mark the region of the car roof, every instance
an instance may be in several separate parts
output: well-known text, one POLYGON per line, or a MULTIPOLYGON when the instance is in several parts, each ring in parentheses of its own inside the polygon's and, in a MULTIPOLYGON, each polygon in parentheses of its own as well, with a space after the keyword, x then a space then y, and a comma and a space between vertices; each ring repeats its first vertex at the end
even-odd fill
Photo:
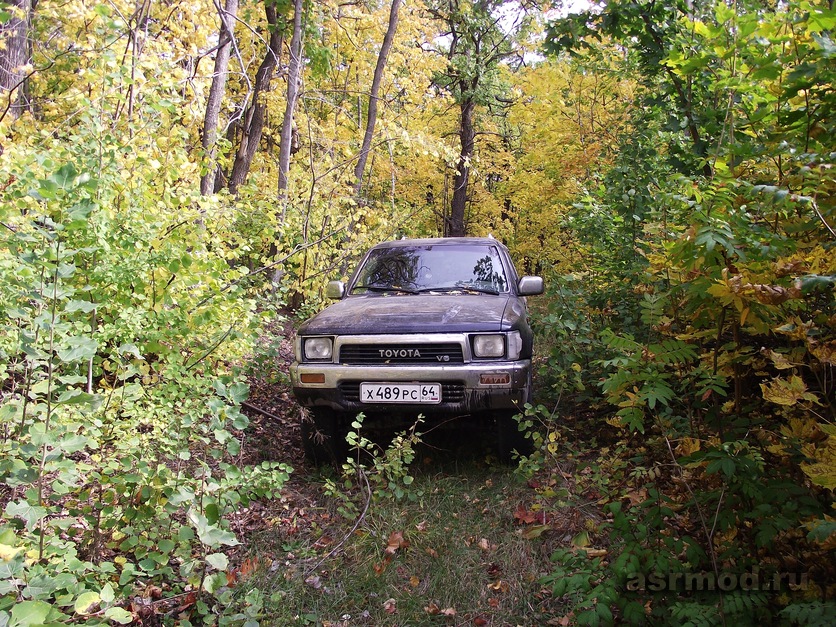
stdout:
POLYGON ((491 237, 449 237, 445 238, 419 238, 394 240, 382 242, 374 246, 374 249, 419 246, 437 246, 470 244, 491 245, 496 245, 504 247, 502 243, 491 237))

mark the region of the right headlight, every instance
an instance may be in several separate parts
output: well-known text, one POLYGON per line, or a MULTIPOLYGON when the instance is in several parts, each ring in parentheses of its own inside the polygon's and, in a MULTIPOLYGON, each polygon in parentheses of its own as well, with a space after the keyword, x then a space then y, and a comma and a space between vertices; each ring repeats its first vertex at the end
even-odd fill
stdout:
POLYGON ((473 336, 473 348, 474 356, 478 358, 497 358, 505 356, 505 336, 502 334, 485 334, 473 336))
POLYGON ((303 349, 304 359, 308 361, 318 361, 331 360, 333 352, 333 342, 331 338, 327 337, 312 337, 303 340, 303 349))

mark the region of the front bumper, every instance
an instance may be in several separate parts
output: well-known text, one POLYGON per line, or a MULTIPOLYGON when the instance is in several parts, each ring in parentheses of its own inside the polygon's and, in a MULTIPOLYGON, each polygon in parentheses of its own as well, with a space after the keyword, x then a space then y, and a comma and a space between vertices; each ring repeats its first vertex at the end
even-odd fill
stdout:
POLYGON ((522 409, 523 404, 529 400, 531 375, 531 360, 526 359, 514 361, 473 362, 443 365, 410 365, 406 364, 372 365, 355 365, 328 363, 292 363, 290 370, 293 391, 300 404, 306 407, 322 406, 341 411, 370 413, 408 411, 413 412, 455 414, 459 415, 496 410, 522 409), (360 402, 359 387, 361 382, 376 383, 438 383, 442 385, 441 403, 435 404, 371 403, 360 402), (308 380, 319 378, 322 383, 302 383, 303 379, 308 380))

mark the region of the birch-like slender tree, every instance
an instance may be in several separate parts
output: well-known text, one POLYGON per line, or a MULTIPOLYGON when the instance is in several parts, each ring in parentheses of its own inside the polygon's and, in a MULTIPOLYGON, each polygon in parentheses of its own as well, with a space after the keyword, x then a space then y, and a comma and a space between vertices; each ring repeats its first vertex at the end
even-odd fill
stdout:
POLYGON ((477 132, 475 119, 477 107, 494 104, 500 93, 498 82, 498 67, 501 60, 513 54, 514 36, 521 23, 503 24, 502 10, 507 0, 478 0, 471 4, 453 0, 428 0, 429 14, 445 25, 445 37, 441 39, 442 51, 447 58, 447 70, 436 78, 437 85, 449 91, 459 106, 459 127, 460 151, 453 179, 453 190, 449 219, 445 220, 444 231, 447 236, 459 237, 467 235, 466 212, 472 159, 474 155, 477 132))
POLYGON ((381 82, 397 28, 399 10, 402 0, 393 0, 390 9, 388 25, 374 71, 370 95, 363 141, 354 172, 355 183, 354 188, 355 197, 359 197, 362 186, 363 176, 374 133, 378 112, 379 95, 381 82))
POLYGON ((205 157, 206 171, 201 180, 201 195, 208 195, 214 192, 217 173, 216 154, 217 132, 221 105, 225 92, 230 53, 234 36, 234 28, 238 10, 238 0, 226 0, 224 7, 220 12, 221 27, 220 25, 218 47, 216 55, 212 83, 210 89, 203 126, 202 143, 205 157))
POLYGON ((283 38, 278 25, 278 17, 276 5, 273 0, 265 0, 265 9, 269 33, 268 46, 263 60, 256 74, 251 103, 243 116, 240 140, 230 175, 228 185, 231 192, 236 193, 239 186, 245 182, 251 167, 252 162, 261 140, 266 119, 267 107, 264 95, 269 89, 280 56, 283 38))
POLYGON ((301 84, 302 59, 303 20, 304 0, 294 0, 294 8, 293 29, 290 48, 290 57, 288 71, 287 97, 280 140, 278 184, 278 194, 280 198, 284 198, 288 183, 288 177, 292 143, 294 116, 301 84))
POLYGON ((28 106, 25 90, 25 68, 31 59, 29 37, 31 15, 37 0, 8 0, 9 19, 4 23, 0 23, 0 92, 7 93, 7 101, 0 109, 0 119, 8 113, 16 120, 28 106))

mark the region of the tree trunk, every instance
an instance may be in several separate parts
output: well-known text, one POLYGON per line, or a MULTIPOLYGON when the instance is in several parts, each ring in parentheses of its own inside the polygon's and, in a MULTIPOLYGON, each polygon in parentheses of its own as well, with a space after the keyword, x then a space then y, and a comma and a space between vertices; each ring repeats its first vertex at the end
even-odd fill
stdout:
POLYGON ((298 98, 301 79, 302 61, 302 24, 303 0, 294 0, 294 11, 293 30, 290 51, 286 105, 281 133, 279 152, 278 191, 280 197, 284 197, 288 182, 289 166, 292 146, 294 115, 296 105, 298 98))
POLYGON ((461 102, 460 128, 459 132, 461 147, 460 155, 453 181, 453 193, 449 225, 444 234, 451 237, 462 237, 466 235, 465 212, 468 189, 470 162, 474 152, 475 134, 473 120, 475 104, 470 97, 461 102))
POLYGON ((8 92, 6 106, 1 108, 3 112, 0 119, 7 114, 11 115, 13 119, 17 119, 28 107, 24 86, 25 76, 23 69, 30 61, 30 48, 28 39, 31 20, 31 13, 34 7, 32 0, 8 0, 8 6, 10 17, 4 24, 0 24, 0 91, 8 92))
POLYGON ((270 0, 265 0, 265 10, 270 32, 268 47, 265 57, 257 72, 251 104, 244 116, 242 127, 242 134, 238 150, 231 171, 228 184, 230 192, 235 194, 240 186, 246 181, 253 159, 261 139, 265 122, 266 108, 266 103, 262 97, 263 92, 268 91, 281 52, 282 38, 277 27, 277 12, 275 4, 270 0))
POLYGON ((370 149, 376 123, 380 85, 390 49, 392 45, 398 22, 398 16, 401 0, 392 0, 389 17, 388 26, 378 58, 374 73, 369 102, 365 131, 361 149, 354 172, 355 181, 354 190, 355 196, 359 198, 364 171, 370 149))
POLYGON ((214 193, 217 170, 216 161, 216 143, 220 109, 225 90, 231 46, 234 35, 234 26, 238 8, 238 0, 227 0, 221 15, 221 25, 219 35, 219 46, 216 55, 213 78, 208 99, 203 128, 202 143, 207 171, 202 177, 200 189, 202 195, 208 195, 214 193))

